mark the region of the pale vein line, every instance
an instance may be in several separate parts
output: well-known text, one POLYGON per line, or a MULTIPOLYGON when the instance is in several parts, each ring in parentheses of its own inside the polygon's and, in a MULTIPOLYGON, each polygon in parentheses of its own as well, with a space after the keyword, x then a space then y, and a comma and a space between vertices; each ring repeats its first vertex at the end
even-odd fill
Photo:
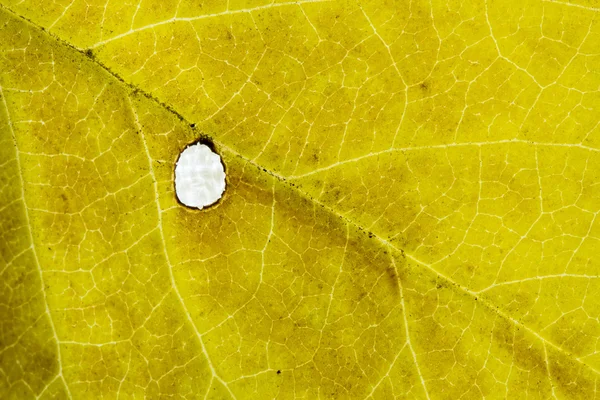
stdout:
POLYGON ((29 212, 25 196, 25 183, 23 176, 18 147, 13 125, 6 100, 3 91, 2 86, 0 86, 0 96, 5 109, 8 125, 11 132, 17 165, 18 172, 21 188, 21 196, 23 201, 25 216, 25 220, 32 251, 40 279, 44 301, 45 310, 48 316, 57 349, 57 358, 59 369, 57 376, 60 376, 70 399, 72 399, 71 393, 63 374, 63 370, 60 344, 53 319, 48 305, 43 274, 37 253, 31 228, 29 212))
POLYGON ((474 142, 452 143, 436 145, 420 146, 414 146, 398 148, 393 148, 376 152, 334 163, 328 166, 316 169, 310 172, 303 174, 286 176, 286 179, 297 179, 302 178, 323 172, 346 164, 358 162, 370 158, 389 153, 417 151, 441 149, 448 149, 461 147, 480 146, 490 146, 508 144, 525 144, 533 146, 561 147, 570 148, 577 148, 589 151, 600 152, 600 149, 576 143, 572 144, 566 143, 549 143, 529 141, 521 139, 505 139, 503 140, 484 142, 474 142))
POLYGON ((129 96, 128 98, 129 105, 133 115, 136 126, 140 134, 141 140, 143 144, 145 153, 148 160, 149 172, 152 178, 155 195, 155 200, 157 212, 159 230, 163 246, 163 251, 168 268, 172 287, 180 302, 184 312, 196 335, 201 346, 203 352, 205 356, 213 377, 221 383, 226 388, 233 399, 236 399, 236 397, 227 384, 217 373, 213 365, 201 335, 196 325, 193 320, 176 283, 173 272, 173 267, 168 254, 162 220, 162 212, 159 197, 158 182, 156 178, 148 145, 137 114, 129 96))
POLYGON ((394 67, 401 81, 405 88, 404 93, 404 99, 405 101, 402 113, 396 130, 392 142, 392 146, 394 146, 401 127, 403 123, 407 108, 408 108, 408 86, 402 75, 395 59, 391 51, 391 47, 384 39, 380 34, 363 8, 361 4, 359 4, 360 9, 363 15, 369 24, 374 33, 379 39, 386 48, 389 56, 394 67))
POLYGON ((428 400, 430 399, 427 387, 426 386, 425 381, 419 366, 416 353, 412 345, 410 337, 410 333, 408 323, 406 308, 404 300, 404 295, 403 288, 399 273, 393 256, 389 254, 392 263, 396 272, 397 281, 400 289, 400 300, 404 322, 405 328, 406 342, 410 350, 413 357, 415 366, 419 375, 420 379, 425 395, 428 400))
POLYGON ((567 6, 586 10, 595 12, 599 12, 600 8, 586 6, 579 4, 573 3, 554 0, 542 0, 542 2, 548 3, 552 3, 554 4, 567 6))
POLYGON ((314 3, 320 3, 334 1, 332 0, 306 0, 302 1, 298 1, 266 4, 266 5, 249 8, 220 12, 218 13, 208 14, 192 17, 175 17, 156 23, 133 29, 105 40, 97 42, 90 47, 92 49, 97 48, 106 44, 123 38, 136 33, 176 22, 191 22, 204 19, 220 17, 221 16, 249 13, 270 8, 296 5, 300 6, 305 4, 314 3))
POLYGON ((550 368, 550 363, 549 361, 547 347, 545 343, 543 345, 544 350, 544 354, 546 369, 549 379, 551 386, 552 394, 553 399, 557 399, 555 392, 555 386, 550 368))
MULTIPOLYGON (((55 376, 43 389, 36 397, 36 399, 40 399, 48 389, 49 388, 52 386, 58 377, 59 376, 55 376)), ((33 390, 32 391, 33 393, 33 390)))
POLYGON ((559 274, 545 275, 526 278, 521 279, 517 280, 506 281, 498 283, 493 284, 474 293, 483 293, 499 286, 518 284, 525 282, 536 281, 540 281, 552 279, 572 278, 579 279, 589 279, 587 280, 596 279, 600 279, 600 275, 596 275, 574 274, 565 273, 563 274, 559 274))
POLYGON ((493 29, 491 23, 489 19, 488 4, 488 0, 484 0, 485 11, 485 15, 487 24, 490 31, 490 36, 494 43, 499 57, 500 58, 513 65, 516 69, 521 71, 528 75, 535 83, 539 87, 544 90, 545 86, 538 82, 535 76, 528 71, 527 69, 522 67, 507 57, 504 56, 501 51, 500 46, 494 34, 493 29))
MULTIPOLYGON (((381 377, 379 381, 374 385, 369 393, 365 398, 365 400, 371 398, 373 398, 373 396, 375 392, 386 378, 389 378, 389 376, 398 359, 404 350, 404 348, 408 345, 405 343, 404 345, 398 352, 390 364, 390 365, 385 375, 381 377)), ((393 380, 392 382, 392 387, 393 385, 393 380)))
POLYGON ((72 0, 70 4, 67 5, 64 9, 62 13, 48 28, 48 30, 50 30, 65 16, 67 12, 75 2, 75 0, 72 0))

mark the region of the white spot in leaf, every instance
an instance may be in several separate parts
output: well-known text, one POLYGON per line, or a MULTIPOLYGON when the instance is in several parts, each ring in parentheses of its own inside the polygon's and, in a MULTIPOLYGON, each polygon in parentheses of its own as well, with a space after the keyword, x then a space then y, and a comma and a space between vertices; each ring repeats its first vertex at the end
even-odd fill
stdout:
POLYGON ((178 200, 185 205, 189 207, 201 209, 214 203, 220 199, 225 189, 225 175, 224 168, 219 155, 215 153, 207 146, 201 143, 197 143, 184 149, 180 155, 175 168, 175 189, 178 200))

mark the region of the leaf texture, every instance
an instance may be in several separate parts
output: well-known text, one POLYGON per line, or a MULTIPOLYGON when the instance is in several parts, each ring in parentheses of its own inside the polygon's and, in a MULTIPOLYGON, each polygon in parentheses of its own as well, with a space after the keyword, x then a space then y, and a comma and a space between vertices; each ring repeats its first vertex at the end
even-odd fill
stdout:
POLYGON ((0 398, 396 399, 596 398, 600 366, 599 242, 600 178, 600 26, 593 2, 526 1, 408 2, 382 1, 154 1, 69 0, 52 2, 1 0, 0 19, 0 398), (201 137, 210 137, 226 165, 227 189, 218 206, 200 212, 184 208, 174 199, 173 166, 182 148, 201 137))

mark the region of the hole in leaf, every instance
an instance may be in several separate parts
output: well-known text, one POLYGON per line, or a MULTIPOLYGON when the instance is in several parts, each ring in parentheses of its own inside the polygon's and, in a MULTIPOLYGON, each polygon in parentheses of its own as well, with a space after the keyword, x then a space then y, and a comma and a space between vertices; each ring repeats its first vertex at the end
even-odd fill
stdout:
POLYGON ((187 207, 200 209, 215 204, 222 196, 225 190, 226 183, 224 166, 220 156, 215 152, 211 143, 196 142, 183 150, 179 156, 175 168, 175 190, 178 201, 187 207))

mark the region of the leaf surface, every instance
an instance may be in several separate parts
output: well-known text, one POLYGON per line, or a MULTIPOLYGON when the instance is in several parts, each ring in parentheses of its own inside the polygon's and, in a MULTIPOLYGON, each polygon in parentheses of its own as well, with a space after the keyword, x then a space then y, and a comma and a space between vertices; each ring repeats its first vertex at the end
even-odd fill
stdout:
POLYGON ((299 2, 90 1, 76 0, 49 2, 3 0, 0 10, 0 273, 0 393, 2 398, 337 398, 341 399, 594 398, 600 369, 598 283, 600 140, 600 26, 594 4, 552 1, 484 2, 303 1, 299 2), (228 186, 219 205, 204 211, 187 210, 174 199, 173 168, 181 149, 202 136, 210 137, 225 162, 228 186))

